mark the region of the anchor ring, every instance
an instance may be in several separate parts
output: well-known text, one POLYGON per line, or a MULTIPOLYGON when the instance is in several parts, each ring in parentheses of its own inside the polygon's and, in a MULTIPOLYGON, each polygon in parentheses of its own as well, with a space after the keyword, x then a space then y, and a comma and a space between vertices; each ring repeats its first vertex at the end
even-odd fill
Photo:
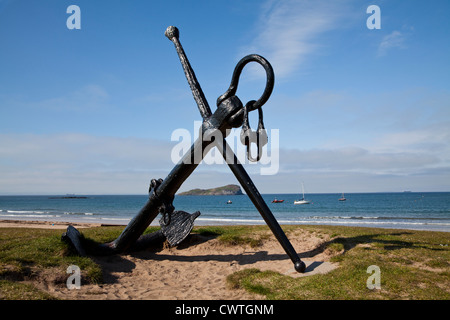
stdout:
POLYGON ((234 70, 231 81, 230 85, 227 91, 217 99, 217 107, 221 104, 223 100, 235 95, 237 90, 240 75, 244 67, 250 62, 256 62, 261 65, 265 69, 266 73, 266 85, 263 93, 260 98, 253 103, 249 107, 248 111, 252 111, 257 109, 261 107, 266 103, 270 96, 273 90, 274 84, 274 78, 275 78, 273 69, 270 63, 263 57, 259 55, 255 54, 250 54, 241 59, 237 64, 234 70))

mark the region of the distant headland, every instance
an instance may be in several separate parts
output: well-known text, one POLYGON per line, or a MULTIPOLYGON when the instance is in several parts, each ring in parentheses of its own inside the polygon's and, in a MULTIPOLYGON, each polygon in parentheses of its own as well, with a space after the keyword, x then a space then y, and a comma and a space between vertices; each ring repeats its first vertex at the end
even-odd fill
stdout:
POLYGON ((207 189, 192 189, 192 190, 180 193, 177 195, 243 195, 241 188, 237 185, 230 184, 225 186, 215 188, 207 189))

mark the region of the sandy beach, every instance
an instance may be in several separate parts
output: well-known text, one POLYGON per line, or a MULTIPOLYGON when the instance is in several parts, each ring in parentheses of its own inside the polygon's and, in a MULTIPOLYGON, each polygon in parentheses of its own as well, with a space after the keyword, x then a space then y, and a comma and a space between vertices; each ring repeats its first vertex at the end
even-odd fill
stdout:
MULTIPOLYGON (((274 236, 269 236, 256 250, 248 246, 229 246, 222 244, 216 239, 195 234, 191 234, 184 243, 174 248, 164 248, 157 252, 146 250, 130 254, 92 258, 102 267, 104 284, 82 284, 80 289, 69 290, 61 279, 57 279, 49 272, 33 282, 36 287, 60 299, 92 300, 101 299, 162 299, 166 300, 191 299, 197 300, 238 299, 258 299, 262 297, 240 290, 226 288, 226 276, 243 269, 256 268, 263 270, 271 270, 294 277, 298 277, 327 272, 339 266, 329 262, 330 255, 317 249, 328 239, 305 231, 297 230, 288 236, 294 247, 308 267, 304 274, 295 273, 292 263, 274 236)), ((0 221, 0 227, 65 229, 68 224, 61 223, 28 221, 0 221)), ((80 224, 77 228, 99 227, 98 225, 80 224)))
POLYGON ((72 223, 66 222, 44 221, 37 221, 15 220, 0 220, 0 228, 27 228, 50 229, 60 229, 62 230, 67 229, 68 226, 71 225, 77 228, 82 228, 80 229, 86 228, 99 227, 103 225, 99 223, 72 223))

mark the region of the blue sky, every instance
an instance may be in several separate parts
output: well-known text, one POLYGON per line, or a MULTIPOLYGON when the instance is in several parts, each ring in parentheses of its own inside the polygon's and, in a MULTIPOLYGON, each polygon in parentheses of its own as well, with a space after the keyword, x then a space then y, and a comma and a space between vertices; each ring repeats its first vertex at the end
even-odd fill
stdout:
MULTIPOLYGON (((266 57, 274 68, 276 80, 272 96, 263 108, 266 129, 279 129, 279 169, 276 175, 261 175, 257 165, 245 165, 261 193, 299 193, 302 180, 308 192, 450 191, 450 23, 448 18, 450 4, 447 0, 421 1, 394 0, 278 1, 82 1, 47 0, 38 1, 0 0, 0 194, 145 194, 151 178, 164 178, 172 168, 171 151, 177 142, 170 139, 175 129, 184 128, 194 133, 194 122, 201 119, 172 43, 163 34, 169 24, 180 28, 180 39, 210 105, 214 109, 216 100, 228 87, 235 64, 246 54, 256 53, 266 57), (81 10, 81 30, 69 30, 66 25, 68 5, 77 4, 81 10), (368 30, 366 9, 371 3, 381 8, 381 29, 368 30)), ((237 182, 227 166, 202 164, 184 184, 181 191, 196 187, 205 188, 237 182)), ((258 98, 264 87, 264 73, 257 68, 245 68, 237 94, 243 102, 258 98)), ((256 125, 256 115, 252 113, 252 123, 256 125)))

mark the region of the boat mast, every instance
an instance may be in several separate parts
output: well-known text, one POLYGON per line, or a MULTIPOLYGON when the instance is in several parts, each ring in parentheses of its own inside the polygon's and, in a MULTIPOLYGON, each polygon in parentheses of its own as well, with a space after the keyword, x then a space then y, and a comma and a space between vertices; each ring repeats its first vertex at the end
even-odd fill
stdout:
POLYGON ((304 200, 305 199, 304 194, 304 185, 302 181, 302 196, 303 194, 302 200, 304 200))

